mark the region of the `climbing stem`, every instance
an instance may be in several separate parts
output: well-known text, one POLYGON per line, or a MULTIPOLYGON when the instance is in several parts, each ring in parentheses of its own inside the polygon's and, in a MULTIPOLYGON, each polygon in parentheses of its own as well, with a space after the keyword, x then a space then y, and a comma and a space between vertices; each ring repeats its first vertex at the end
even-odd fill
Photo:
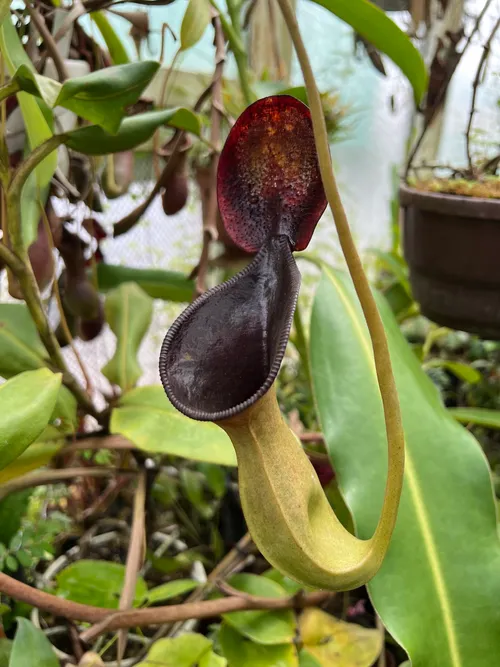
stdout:
POLYGON ((375 551, 385 551, 395 524, 403 480, 404 466, 404 439, 398 395, 393 374, 385 330, 359 256, 351 234, 345 210, 342 203, 332 166, 327 132, 319 93, 294 12, 288 0, 278 0, 298 58, 303 75, 310 108, 321 175, 325 191, 334 219, 341 247, 358 297, 365 317, 372 343, 377 377, 383 405, 389 454, 389 468, 382 513, 373 538, 373 546, 375 551))
POLYGON ((38 332, 54 366, 63 373, 63 380, 85 411, 99 420, 100 416, 96 410, 92 402, 74 376, 69 372, 61 349, 47 319, 38 285, 29 259, 28 250, 23 238, 21 216, 21 195, 23 187, 30 173, 54 150, 64 142, 64 135, 57 135, 52 137, 35 149, 21 164, 14 173, 6 194, 6 211, 8 238, 12 253, 19 261, 14 264, 10 263, 38 332))

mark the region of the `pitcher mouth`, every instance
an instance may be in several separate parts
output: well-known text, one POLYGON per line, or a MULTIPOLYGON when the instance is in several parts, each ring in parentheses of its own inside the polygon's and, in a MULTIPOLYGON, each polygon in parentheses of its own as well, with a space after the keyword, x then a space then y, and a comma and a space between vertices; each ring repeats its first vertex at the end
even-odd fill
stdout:
POLYGON ((284 234, 270 237, 247 267, 228 281, 202 294, 180 315, 168 331, 162 345, 159 368, 162 384, 169 399, 178 410, 187 416, 200 421, 220 421, 237 415, 252 405, 268 391, 278 374, 287 344, 300 286, 300 274, 292 254, 289 238, 284 234))

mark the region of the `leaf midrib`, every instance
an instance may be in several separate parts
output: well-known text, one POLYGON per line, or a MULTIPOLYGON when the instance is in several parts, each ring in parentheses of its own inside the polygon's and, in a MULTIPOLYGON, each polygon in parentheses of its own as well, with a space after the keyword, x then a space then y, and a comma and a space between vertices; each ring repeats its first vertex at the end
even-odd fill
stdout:
MULTIPOLYGON (((462 667, 462 663, 457 638, 456 630, 453 621, 453 616, 439 558, 434 536, 431 527, 431 523, 425 508, 421 490, 415 470, 411 454, 406 447, 405 457, 406 459, 405 476, 408 481, 409 492, 412 498, 419 528, 421 532, 431 571, 447 637, 452 667, 462 667)), ((371 344, 368 340, 365 332, 360 325, 355 313, 349 301, 346 297, 343 287, 328 268, 324 267, 324 272, 336 288, 363 348, 369 361, 370 366, 376 378, 376 372, 371 344)))

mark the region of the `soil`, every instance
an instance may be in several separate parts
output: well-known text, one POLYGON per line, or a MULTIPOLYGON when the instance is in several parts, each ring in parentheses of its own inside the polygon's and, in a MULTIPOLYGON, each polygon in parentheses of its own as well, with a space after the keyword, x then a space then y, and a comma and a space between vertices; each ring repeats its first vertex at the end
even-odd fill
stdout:
POLYGON ((479 198, 483 198, 500 199, 500 178, 491 176, 478 180, 471 180, 456 178, 435 178, 428 180, 416 180, 409 183, 412 187, 420 191, 433 192, 479 198))

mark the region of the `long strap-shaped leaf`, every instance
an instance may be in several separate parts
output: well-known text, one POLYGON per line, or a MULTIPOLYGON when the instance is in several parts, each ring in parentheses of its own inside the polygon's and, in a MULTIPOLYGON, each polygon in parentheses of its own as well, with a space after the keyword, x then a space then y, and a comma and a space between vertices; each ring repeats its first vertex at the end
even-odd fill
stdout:
MULTIPOLYGON (((488 467, 482 451, 470 433, 454 421, 441 403, 435 388, 425 374, 401 333, 387 305, 381 298, 379 305, 385 323, 402 411, 406 437, 405 483, 396 526, 389 551, 380 571, 369 584, 371 597, 386 627, 410 654, 413 667, 487 667, 497 663, 500 652, 500 554, 494 501, 488 467)), ((321 423, 343 495, 351 510, 359 537, 368 537, 376 524, 382 501, 387 464, 384 426, 369 336, 349 278, 343 274, 326 269, 315 299, 311 329, 311 357, 314 386, 321 423)))

